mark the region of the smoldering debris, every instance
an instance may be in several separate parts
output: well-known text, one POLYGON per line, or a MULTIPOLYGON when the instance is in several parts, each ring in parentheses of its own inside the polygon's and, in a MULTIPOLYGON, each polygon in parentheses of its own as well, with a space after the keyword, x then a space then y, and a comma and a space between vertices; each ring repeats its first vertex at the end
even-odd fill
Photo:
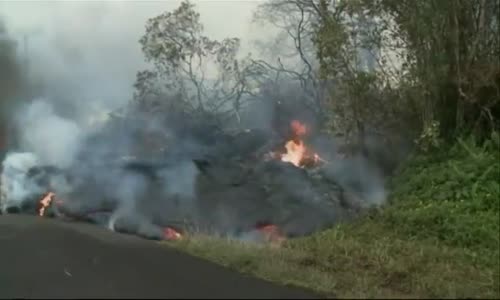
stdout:
MULTIPOLYGON (((286 153, 286 155, 303 155, 310 145, 302 141, 294 142, 299 136, 288 136, 260 129, 244 130, 228 132, 185 119, 181 131, 178 123, 167 122, 150 126, 148 118, 110 120, 97 131, 74 130, 83 134, 77 139, 49 139, 47 143, 72 143, 76 150, 66 164, 47 164, 47 152, 38 150, 42 145, 37 144, 25 153, 9 152, 3 163, 0 205, 2 213, 14 212, 39 214, 39 201, 48 191, 56 194, 43 215, 77 221, 91 222, 118 232, 131 233, 150 239, 175 239, 184 234, 195 232, 249 240, 278 232, 286 237, 303 236, 355 217, 360 210, 383 202, 383 182, 378 180, 376 172, 368 172, 364 161, 340 160, 329 147, 319 147, 313 157, 328 157, 328 160, 317 160, 306 166, 283 161, 284 151, 296 151, 283 146, 287 140, 302 146, 297 153, 286 153)), ((317 139, 327 139, 316 134, 317 139)), ((56 148, 65 146, 60 144, 56 148)))

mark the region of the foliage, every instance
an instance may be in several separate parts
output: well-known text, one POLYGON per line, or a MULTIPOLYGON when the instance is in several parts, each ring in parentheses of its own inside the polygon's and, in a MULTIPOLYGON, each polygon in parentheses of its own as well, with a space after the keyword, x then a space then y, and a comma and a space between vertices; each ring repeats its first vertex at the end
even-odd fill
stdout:
POLYGON ((416 143, 419 147, 419 148, 425 152, 439 148, 442 142, 441 141, 439 130, 440 129, 439 122, 435 121, 425 128, 419 137, 416 141, 416 143))
POLYGON ((255 63, 261 66, 267 71, 268 83, 277 86, 282 85, 283 81, 299 84, 303 92, 302 103, 315 113, 320 124, 325 117, 325 101, 326 83, 318 77, 318 61, 315 56, 315 46, 313 42, 314 26, 318 18, 318 10, 315 1, 293 0, 269 0, 261 3, 254 13, 254 22, 266 28, 270 26, 278 31, 271 41, 258 40, 257 42, 263 54, 267 56, 267 60, 256 60, 255 63))
POLYGON ((422 1, 366 0, 335 1, 333 6, 324 1, 320 1, 321 17, 317 24, 315 41, 323 77, 336 79, 340 85, 335 89, 345 89, 345 93, 331 96, 334 114, 349 112, 354 116, 346 120, 357 125, 357 130, 362 132, 365 124, 379 128, 382 124, 372 124, 374 119, 395 123, 421 131, 425 135, 434 130, 437 123, 441 137, 449 140, 458 134, 473 132, 484 139, 491 132, 499 128, 497 116, 500 112, 500 44, 499 21, 500 5, 498 1, 470 0, 449 1, 429 0, 422 1), (373 101, 377 96, 377 92, 365 97, 355 93, 363 84, 365 69, 359 67, 359 61, 368 59, 376 66, 368 71, 375 76, 374 81, 379 97, 388 101, 373 101))
POLYGON ((307 96, 304 100, 329 121, 326 128, 363 142, 369 129, 384 133, 398 131, 414 138, 420 149, 398 171, 391 181, 392 193, 385 208, 368 214, 357 222, 346 224, 304 238, 289 240, 279 249, 207 237, 194 236, 178 243, 174 246, 233 268, 276 281, 308 287, 331 296, 346 297, 436 298, 449 297, 499 297, 500 165, 500 139, 498 134, 500 109, 499 1, 473 0, 442 1, 438 0, 357 0, 341 1, 271 0, 260 5, 255 18, 279 29, 279 38, 285 37, 283 49, 289 50, 273 56, 272 62, 247 58, 244 62, 237 59, 238 39, 215 41, 205 36, 197 14, 190 2, 183 2, 178 9, 149 20, 145 35, 141 41, 146 58, 154 64, 154 69, 138 73, 137 98, 142 100, 150 98, 165 109, 169 99, 173 109, 192 111, 217 111, 217 103, 231 103, 233 111, 238 112, 241 96, 273 90, 285 78, 299 83, 307 96), (208 82, 203 65, 217 66, 213 81, 208 82))
POLYGON ((446 149, 440 148, 425 154, 418 154, 408 160, 392 181, 393 191, 389 202, 384 210, 373 211, 352 224, 344 224, 308 237, 290 240, 278 249, 238 242, 197 236, 173 245, 193 254, 212 260, 232 268, 278 282, 310 288, 332 297, 349 298, 499 298, 500 247, 499 243, 500 217, 500 142, 498 134, 494 133, 485 143, 477 143, 473 138, 459 139, 455 145, 446 149))
POLYGON ((178 8, 171 12, 166 12, 148 20, 146 26, 146 31, 140 40, 143 52, 147 61, 153 64, 153 70, 142 71, 137 74, 135 99, 145 108, 158 107, 162 109, 176 107, 181 110, 191 113, 209 113, 223 115, 234 113, 238 114, 241 109, 244 95, 251 93, 251 77, 259 71, 245 60, 238 60, 237 56, 240 45, 240 40, 236 38, 227 38, 221 41, 214 40, 204 35, 199 13, 195 11, 194 4, 188 1, 183 1, 178 8))
POLYGON ((433 154, 417 155, 407 164, 395 178, 393 182, 394 190, 391 200, 393 204, 386 213, 388 224, 406 235, 438 239, 448 245, 471 248, 486 248, 499 251, 500 211, 500 146, 495 132, 492 137, 481 145, 476 142, 473 138, 461 139, 451 148, 444 150, 436 150, 433 154))

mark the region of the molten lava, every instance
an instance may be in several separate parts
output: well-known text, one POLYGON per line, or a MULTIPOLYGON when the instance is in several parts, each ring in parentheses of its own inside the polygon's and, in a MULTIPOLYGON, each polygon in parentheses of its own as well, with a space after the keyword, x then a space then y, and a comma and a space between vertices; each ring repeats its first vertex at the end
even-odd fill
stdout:
POLYGON ((307 128, 305 124, 303 124, 296 120, 293 120, 290 125, 292 131, 295 136, 300 137, 306 135, 307 131, 307 128))
POLYGON ((313 152, 312 150, 307 147, 302 139, 308 132, 307 126, 296 120, 294 120, 290 123, 290 127, 292 134, 292 138, 286 142, 285 146, 286 152, 282 153, 272 152, 270 156, 279 159, 284 162, 288 162, 298 167, 302 168, 306 166, 311 166, 323 161, 318 154, 313 152))
POLYGON ((165 240, 179 240, 183 237, 181 233, 170 227, 166 227, 163 231, 165 240))
POLYGON ((303 141, 300 140, 297 142, 293 140, 289 140, 285 145, 286 153, 281 155, 281 160, 284 162, 289 162, 293 164, 298 167, 301 166, 301 163, 306 154, 306 148, 303 141))
POLYGON ((276 225, 267 223, 263 223, 265 224, 257 224, 256 229, 265 237, 266 241, 268 241, 274 244, 279 244, 283 243, 286 239, 284 235, 276 225))
POLYGON ((46 208, 50 206, 51 203, 54 199, 55 194, 52 192, 48 192, 39 202, 39 208, 38 210, 39 216, 44 216, 46 208))

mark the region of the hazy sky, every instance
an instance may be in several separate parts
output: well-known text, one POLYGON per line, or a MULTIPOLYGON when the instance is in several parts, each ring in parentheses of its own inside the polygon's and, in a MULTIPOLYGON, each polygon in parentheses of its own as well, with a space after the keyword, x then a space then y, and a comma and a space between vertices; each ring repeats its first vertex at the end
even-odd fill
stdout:
MULTIPOLYGON (((174 10, 180 1, 5 1, 1 0, 0 5, 0 16, 4 18, 11 35, 21 42, 23 34, 28 34, 28 53, 31 70, 37 78, 44 78, 45 86, 50 90, 57 91, 65 97, 100 103, 104 102, 113 106, 123 103, 131 97, 136 71, 143 69, 145 65, 138 41, 143 32, 146 20, 168 10, 174 10)), ((244 52, 249 50, 248 44, 250 36, 255 36, 255 30, 251 28, 250 21, 254 9, 260 1, 217 1, 194 1, 208 36, 219 39, 236 36, 243 39, 244 52)))

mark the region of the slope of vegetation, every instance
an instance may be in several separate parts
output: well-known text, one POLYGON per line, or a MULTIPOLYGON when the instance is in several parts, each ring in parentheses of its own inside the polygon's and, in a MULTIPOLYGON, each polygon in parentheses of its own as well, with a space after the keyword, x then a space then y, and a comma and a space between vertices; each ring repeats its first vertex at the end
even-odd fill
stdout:
POLYGON ((390 199, 383 209, 373 211, 355 223, 342 225, 306 238, 290 240, 278 249, 198 236, 175 244, 178 248, 234 268, 272 280, 303 286, 331 295, 344 297, 499 297, 499 162, 500 98, 500 48, 499 19, 500 5, 498 1, 470 0, 443 1, 439 0, 362 0, 338 1, 268 0, 259 5, 254 17, 265 26, 279 30, 274 41, 261 43, 268 56, 261 59, 249 55, 240 60, 240 39, 212 40, 206 36, 194 5, 185 0, 176 10, 162 14, 148 21, 141 45, 146 58, 155 68, 137 73, 135 104, 144 111, 156 112, 177 109, 196 119, 211 115, 221 124, 230 124, 243 129, 241 118, 245 105, 255 101, 277 104, 292 99, 311 108, 315 115, 317 128, 335 135, 340 135, 350 144, 365 148, 372 132, 390 144, 400 136, 416 141, 415 153, 392 178, 390 199), (201 63, 217 66, 218 74, 208 83, 201 63), (300 91, 287 94, 279 92, 298 85, 300 91), (458 139, 462 136, 474 136, 478 141, 458 139))
POLYGON ((480 147, 470 140, 461 140, 453 147, 430 154, 417 155, 408 160, 392 180, 393 189, 387 207, 382 210, 373 211, 353 224, 345 224, 312 236, 288 241, 280 248, 275 248, 207 237, 195 237, 173 244, 177 248, 243 272, 250 273, 269 280, 309 288, 329 296, 345 297, 387 297, 392 298, 451 297, 500 298, 499 275, 500 187, 499 183, 500 167, 498 135, 493 138, 480 147))

